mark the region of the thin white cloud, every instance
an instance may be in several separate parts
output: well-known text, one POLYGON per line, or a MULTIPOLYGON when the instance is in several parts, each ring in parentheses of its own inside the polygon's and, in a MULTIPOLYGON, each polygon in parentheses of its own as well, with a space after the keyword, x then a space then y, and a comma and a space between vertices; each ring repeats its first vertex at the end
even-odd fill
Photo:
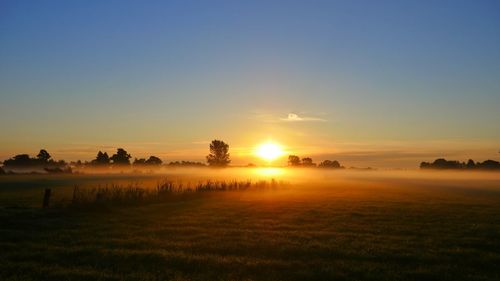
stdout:
POLYGON ((306 116, 300 116, 297 114, 293 113, 289 113, 287 117, 285 118, 280 118, 281 121, 290 122, 325 122, 326 120, 321 118, 306 116))
POLYGON ((290 122, 327 122, 327 120, 323 118, 315 117, 319 115, 326 115, 323 113, 315 113, 315 116, 305 115, 302 113, 299 114, 295 113, 290 113, 285 117, 280 118, 273 114, 256 111, 257 112, 251 112, 250 119, 257 120, 261 122, 269 123, 290 122))

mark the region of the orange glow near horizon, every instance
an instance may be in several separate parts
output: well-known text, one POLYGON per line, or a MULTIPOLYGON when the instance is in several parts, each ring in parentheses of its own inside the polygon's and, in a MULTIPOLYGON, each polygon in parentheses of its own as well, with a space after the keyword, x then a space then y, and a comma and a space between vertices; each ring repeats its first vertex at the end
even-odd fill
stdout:
POLYGON ((284 174, 286 169, 274 167, 266 167, 264 168, 258 168, 255 170, 256 174, 261 175, 259 176, 271 177, 280 176, 284 174))

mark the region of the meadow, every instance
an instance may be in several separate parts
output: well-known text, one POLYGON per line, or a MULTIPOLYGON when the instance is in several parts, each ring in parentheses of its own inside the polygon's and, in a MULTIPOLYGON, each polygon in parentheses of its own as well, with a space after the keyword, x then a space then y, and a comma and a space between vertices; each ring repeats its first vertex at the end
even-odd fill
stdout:
POLYGON ((37 175, 8 175, 0 177, 0 280, 500 280, 500 177, 499 173, 382 171, 315 171, 304 169, 228 169, 221 171, 186 169, 160 174, 37 175), (110 185, 154 187, 165 178, 186 184, 207 180, 284 180, 290 184, 271 189, 183 194, 174 195, 171 200, 118 205, 92 204, 85 206, 71 206, 71 197, 75 184, 82 189, 110 185), (44 188, 52 188, 54 195, 51 208, 41 209, 44 188))

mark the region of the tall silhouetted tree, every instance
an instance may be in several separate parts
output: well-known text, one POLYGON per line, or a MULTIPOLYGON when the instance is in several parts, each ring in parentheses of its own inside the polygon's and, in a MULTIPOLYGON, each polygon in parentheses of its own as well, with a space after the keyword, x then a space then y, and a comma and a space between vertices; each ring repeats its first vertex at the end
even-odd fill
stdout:
POLYGON ((472 169, 475 168, 476 164, 472 159, 469 159, 466 165, 467 170, 468 169, 472 169))
POLYGON ((220 140, 213 140, 210 145, 209 148, 210 150, 210 154, 206 156, 207 161, 210 166, 219 167, 223 167, 227 166, 230 162, 230 154, 228 153, 229 149, 229 145, 224 142, 220 140))
POLYGON ((45 163, 46 163, 50 160, 51 156, 47 151, 48 150, 42 149, 41 149, 37 156, 37 158, 40 162, 45 163))
POLYGON ((105 151, 104 153, 100 151, 97 154, 96 159, 92 160, 91 163, 92 165, 101 166, 105 166, 110 164, 110 159, 107 153, 105 151))
POLYGON ((127 153, 127 151, 121 148, 118 148, 116 153, 110 158, 113 162, 114 165, 130 165, 130 161, 131 155, 127 153))
POLYGON ((289 155, 288 160, 289 165, 292 166, 299 166, 301 165, 301 161, 299 157, 295 155, 289 155))

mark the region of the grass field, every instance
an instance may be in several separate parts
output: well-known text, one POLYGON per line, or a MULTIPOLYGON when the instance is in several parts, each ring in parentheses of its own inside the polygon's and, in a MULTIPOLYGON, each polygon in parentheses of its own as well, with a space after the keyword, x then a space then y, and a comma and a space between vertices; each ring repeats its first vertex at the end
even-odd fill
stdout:
POLYGON ((73 208, 65 205, 75 184, 85 187, 99 184, 135 182, 145 186, 154 186, 162 175, 139 175, 0 176, 0 280, 335 280, 500 280, 500 175, 496 174, 391 172, 323 172, 295 171, 248 174, 246 169, 233 174, 185 172, 166 176, 180 180, 197 180, 210 177, 245 178, 261 176, 289 180, 292 185, 277 190, 203 193, 159 203, 118 206, 90 206, 86 208, 73 208), (41 209, 42 191, 48 187, 53 188, 57 205, 48 209, 41 209))

